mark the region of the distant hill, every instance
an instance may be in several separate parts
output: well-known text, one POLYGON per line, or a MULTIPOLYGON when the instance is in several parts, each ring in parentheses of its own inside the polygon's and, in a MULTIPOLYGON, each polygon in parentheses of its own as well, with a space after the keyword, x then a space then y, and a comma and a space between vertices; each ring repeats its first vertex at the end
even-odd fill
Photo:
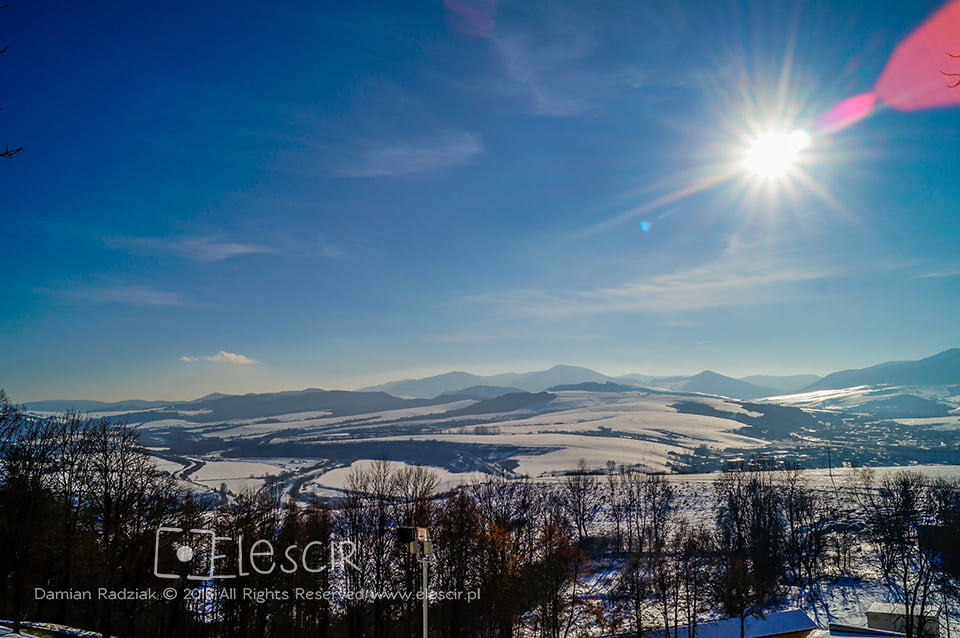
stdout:
MULTIPOLYGON (((134 399, 116 402, 80 400, 52 400, 27 403, 27 409, 37 412, 58 412, 69 411, 118 413, 131 422, 144 422, 167 418, 185 418, 191 421, 208 423, 220 420, 267 417, 300 412, 324 411, 334 415, 349 415, 448 403, 465 398, 483 401, 516 392, 538 393, 549 390, 574 389, 601 392, 633 390, 635 385, 672 391, 701 393, 746 400, 778 395, 868 385, 916 386, 960 385, 960 347, 917 361, 893 361, 866 368, 836 372, 818 380, 814 375, 777 376, 756 375, 737 379, 707 370, 693 376, 651 377, 639 374, 611 377, 585 367, 558 365, 546 370, 522 373, 507 373, 485 376, 456 371, 419 379, 405 379, 355 391, 309 389, 296 391, 238 395, 215 393, 190 401, 151 401, 134 399), (795 386, 811 379, 811 383, 801 388, 795 386)), ((916 403, 911 405, 880 405, 877 409, 932 413, 941 413, 942 407, 916 403)))
POLYGON ((243 395, 225 395, 217 393, 193 401, 177 402, 126 401, 115 403, 72 401, 44 401, 27 404, 27 409, 34 411, 60 411, 72 409, 88 412, 102 412, 121 413, 115 418, 134 423, 140 423, 178 417, 198 424, 237 419, 252 419, 304 412, 327 412, 335 416, 351 415, 456 402, 456 397, 444 396, 433 399, 404 399, 382 392, 364 392, 310 389, 300 391, 287 391, 271 393, 251 393, 243 395))
POLYGON ((189 417, 189 421, 210 422, 229 419, 256 418, 303 412, 326 411, 338 416, 414 407, 449 402, 454 399, 429 400, 400 398, 381 392, 362 392, 331 390, 306 390, 298 392, 286 392, 230 396, 192 403, 184 406, 174 406, 194 410, 210 410, 205 413, 189 417))
POLYGON ((556 398, 556 395, 546 392, 542 392, 534 394, 525 392, 518 392, 480 401, 470 406, 446 412, 444 416, 449 417, 454 416, 488 414, 513 411, 544 403, 556 398))
POLYGON ((523 374, 509 384, 528 392, 540 392, 552 386, 574 383, 612 381, 612 378, 588 368, 564 365, 557 365, 547 370, 523 374))
POLYGON ((452 394, 464 388, 475 386, 509 387, 514 391, 539 392, 556 385, 581 383, 589 381, 612 381, 612 378, 590 369, 576 366, 558 365, 547 370, 524 373, 505 373, 488 376, 479 376, 464 372, 452 372, 419 379, 408 379, 364 388, 360 391, 379 391, 406 398, 425 398, 436 397, 442 394, 452 394))
POLYGON ((616 381, 621 382, 635 383, 641 385, 649 385, 656 377, 648 375, 638 374, 628 374, 615 377, 616 381))
POLYGON ((740 399, 749 400, 772 395, 777 393, 774 389, 758 386, 707 370, 691 377, 684 377, 680 376, 655 378, 648 385, 678 391, 704 393, 740 399))
POLYGON ((519 393, 523 391, 518 388, 500 386, 482 385, 478 385, 442 393, 437 396, 456 398, 483 399, 495 398, 510 393, 519 393))
POLYGON ((113 403, 91 400, 48 400, 25 403, 26 410, 37 412, 67 412, 71 411, 83 413, 90 412, 125 412, 147 410, 168 406, 173 403, 168 401, 155 401, 131 399, 113 403))
POLYGON ((818 375, 803 374, 801 375, 778 376, 772 375, 754 375, 740 378, 739 380, 758 386, 774 389, 779 393, 786 394, 792 394, 798 392, 821 379, 818 375))
POLYGON ((643 387, 622 384, 611 382, 583 382, 585 383, 560 385, 548 388, 548 391, 574 391, 601 392, 610 393, 643 391, 643 387))
POLYGON ((863 385, 945 385, 960 384, 960 348, 953 348, 927 358, 915 361, 892 361, 866 368, 847 370, 833 373, 807 386, 803 391, 810 391, 851 387, 863 385))
POLYGON ((707 370, 700 373, 690 378, 678 388, 686 391, 697 392, 748 400, 776 394, 776 390, 772 388, 762 387, 707 370))
POLYGON ((429 398, 463 388, 487 384, 487 378, 469 373, 458 371, 454 371, 420 379, 406 379, 363 388, 359 391, 384 392, 398 397, 413 398, 429 398))
MULTIPOLYGON (((465 387, 508 387, 514 391, 537 392, 560 389, 586 389, 581 384, 618 384, 631 389, 636 385, 710 394, 748 400, 782 393, 776 388, 759 386, 710 371, 704 371, 694 376, 654 377, 636 374, 611 377, 585 367, 558 365, 547 370, 525 373, 506 373, 482 377, 462 372, 453 372, 415 380, 410 379, 364 388, 365 391, 380 391, 407 398, 427 398, 442 395, 462 395, 465 387)), ((607 387, 598 391, 614 391, 607 387)))

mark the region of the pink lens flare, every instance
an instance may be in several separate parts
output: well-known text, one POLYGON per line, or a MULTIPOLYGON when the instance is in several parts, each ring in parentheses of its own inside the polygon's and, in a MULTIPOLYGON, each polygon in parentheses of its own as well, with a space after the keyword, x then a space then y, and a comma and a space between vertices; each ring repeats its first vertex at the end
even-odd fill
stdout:
POLYGON ((866 117, 872 112, 877 100, 876 96, 872 91, 847 98, 830 109, 825 115, 818 119, 815 129, 818 134, 830 134, 844 129, 858 122, 866 117))
POLYGON ((960 104, 960 89, 950 88, 960 76, 950 76, 949 73, 960 73, 960 59, 952 57, 960 53, 960 0, 952 0, 927 20, 895 49, 874 87, 874 94, 887 105, 899 111, 912 111, 960 104))
POLYGON ((960 0, 951 0, 924 22, 896 47, 871 91, 847 98, 830 109, 817 123, 817 134, 831 134, 844 129, 860 121, 870 114, 878 102, 900 111, 910 111, 960 105, 960 0))

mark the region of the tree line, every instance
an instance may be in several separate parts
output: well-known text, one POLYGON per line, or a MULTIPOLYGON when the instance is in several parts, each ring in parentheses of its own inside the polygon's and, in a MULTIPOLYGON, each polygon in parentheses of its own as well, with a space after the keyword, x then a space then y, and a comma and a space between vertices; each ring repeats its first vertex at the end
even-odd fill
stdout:
POLYGON ((350 472, 341 497, 291 499, 273 488, 232 497, 192 492, 161 471, 130 426, 74 413, 37 419, 12 404, 0 390, 0 615, 17 625, 25 618, 90 629, 106 636, 402 638, 420 635, 420 564, 395 534, 400 526, 428 527, 436 556, 430 570, 430 634, 439 638, 510 638, 521 635, 556 638, 623 633, 695 638, 698 623, 725 616, 745 620, 784 603, 788 591, 810 596, 837 577, 877 573, 906 614, 908 636, 922 635, 924 619, 957 604, 956 578, 943 550, 943 530, 960 529, 960 484, 905 471, 880 478, 865 472, 835 495, 814 490, 799 470, 777 470, 761 461, 719 474, 712 484, 713 506, 709 512, 686 512, 674 483, 662 475, 637 473, 611 465, 598 471, 584 465, 552 483, 492 478, 441 492, 437 474, 427 468, 395 465, 383 460, 350 472))

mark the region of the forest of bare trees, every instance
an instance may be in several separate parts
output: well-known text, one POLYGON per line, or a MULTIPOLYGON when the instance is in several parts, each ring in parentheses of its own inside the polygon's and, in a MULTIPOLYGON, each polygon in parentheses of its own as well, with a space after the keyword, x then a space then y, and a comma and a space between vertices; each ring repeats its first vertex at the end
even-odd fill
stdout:
POLYGON ((744 620, 783 605, 787 590, 809 592, 866 566, 850 564, 851 547, 860 547, 908 617, 908 635, 923 633, 922 620, 957 602, 956 577, 941 551, 942 535, 960 524, 960 485, 905 471, 879 479, 866 472, 844 489, 850 508, 809 487, 801 471, 774 470, 760 462, 719 474, 713 483, 714 507, 708 513, 684 511, 670 479, 610 466, 599 470, 581 466, 552 483, 492 478, 440 493, 437 475, 429 469, 378 462, 351 473, 341 498, 296 502, 270 490, 233 497, 189 491, 158 469, 130 426, 77 414, 35 419, 0 395, 0 614, 15 626, 22 620, 54 622, 116 636, 394 638, 420 635, 420 565, 396 533, 400 526, 429 528, 436 559, 430 570, 430 634, 453 638, 534 636, 546 638, 624 634, 695 637, 697 624, 726 616, 744 620))

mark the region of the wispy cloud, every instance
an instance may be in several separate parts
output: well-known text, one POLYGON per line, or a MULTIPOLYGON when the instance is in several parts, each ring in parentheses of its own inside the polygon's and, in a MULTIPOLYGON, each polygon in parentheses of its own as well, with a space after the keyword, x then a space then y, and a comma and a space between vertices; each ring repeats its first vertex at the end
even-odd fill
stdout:
POLYGON ((378 145, 362 153, 359 161, 340 170, 341 175, 349 177, 372 177, 395 176, 434 172, 464 164, 484 150, 482 140, 478 135, 466 131, 450 130, 435 136, 412 141, 389 142, 378 145))
POLYGON ((497 17, 495 28, 476 33, 488 39, 500 65, 505 81, 492 88, 525 99, 530 112, 536 115, 555 117, 575 116, 596 112, 612 99, 623 92, 668 87, 691 87, 700 85, 682 62, 677 43, 684 40, 683 29, 687 28, 681 12, 660 3, 617 2, 605 3, 601 10, 595 4, 560 0, 549 3, 513 3, 497 17))
POLYGON ((106 289, 99 291, 92 291, 93 296, 99 296, 99 300, 106 302, 119 303, 137 306, 188 306, 193 305, 177 292, 160 290, 145 286, 106 289))
POLYGON ((960 266, 952 266, 954 267, 949 267, 938 270, 934 270, 918 274, 911 277, 914 279, 932 279, 945 278, 960 277, 960 266))
POLYGON ((533 329, 503 328, 486 328, 482 326, 474 327, 470 326, 456 331, 443 334, 433 334, 429 335, 429 341, 437 343, 462 344, 481 344, 508 341, 523 341, 528 342, 532 340, 547 341, 590 341, 603 339, 605 335, 586 333, 546 332, 540 327, 533 329))
POLYGON ((135 252, 162 255, 172 255, 204 262, 215 262, 238 256, 273 253, 279 252, 276 248, 259 244, 222 241, 207 237, 160 238, 154 237, 113 236, 104 238, 104 242, 110 247, 135 252))
POLYGON ((346 250, 341 244, 327 240, 324 236, 318 236, 316 255, 320 257, 336 260, 343 260, 346 256, 346 250))
POLYGON ((246 357, 245 355, 233 353, 222 350, 213 355, 202 356, 198 357, 182 356, 180 361, 189 362, 198 362, 205 361, 207 362, 222 363, 237 365, 250 365, 259 364, 262 362, 246 357))
POLYGON ((37 292, 55 297, 62 300, 70 302, 100 303, 128 305, 138 307, 196 307, 201 304, 194 303, 175 292, 157 289, 149 286, 107 286, 103 287, 77 288, 36 288, 37 292))
POLYGON ((801 298, 797 285, 840 275, 839 271, 827 268, 771 262, 728 252, 710 263, 609 286, 578 290, 551 290, 515 289, 470 297, 471 301, 497 307, 506 315, 533 316, 562 316, 622 312, 645 314, 665 314, 700 310, 721 307, 793 302, 801 298))
POLYGON ((590 86, 595 81, 575 71, 574 63, 586 55, 589 50, 589 43, 583 39, 548 44, 536 43, 526 36, 516 32, 489 37, 491 42, 508 77, 526 93, 535 114, 547 116, 568 116, 586 113, 595 109, 597 105, 596 96, 590 86))

